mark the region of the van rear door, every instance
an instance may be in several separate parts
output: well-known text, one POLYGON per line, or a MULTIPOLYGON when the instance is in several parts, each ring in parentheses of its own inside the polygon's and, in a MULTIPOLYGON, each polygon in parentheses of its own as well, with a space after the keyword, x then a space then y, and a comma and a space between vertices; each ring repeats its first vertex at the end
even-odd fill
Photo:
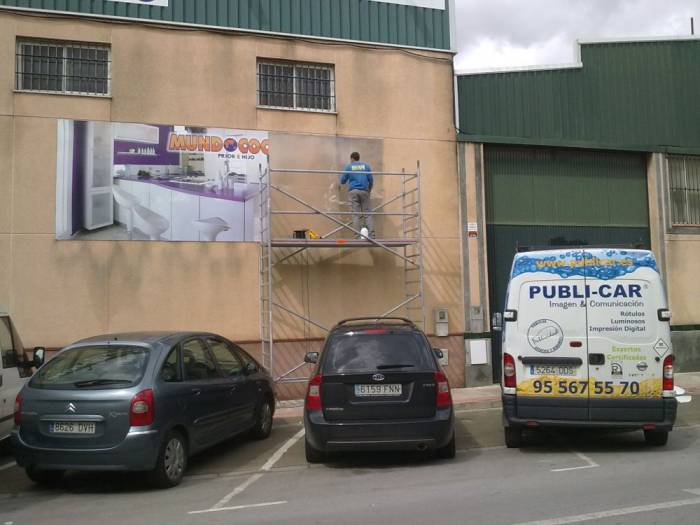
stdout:
MULTIPOLYGON (((519 418, 588 420, 588 377, 585 309, 585 284, 583 276, 561 277, 555 274, 548 278, 540 272, 534 272, 542 277, 529 279, 524 274, 518 291, 511 289, 510 293, 518 293, 517 322, 508 324, 506 348, 514 353, 517 382, 517 414, 519 418), (509 333, 514 327, 516 333, 509 333)), ((573 252, 566 255, 574 258, 583 254, 573 252)), ((569 264, 568 258, 561 263, 569 264)))
POLYGON ((664 420, 662 382, 664 359, 671 354, 670 330, 669 322, 659 320, 659 309, 666 309, 665 293, 650 252, 627 250, 586 250, 586 282, 589 292, 587 307, 588 366, 590 377, 590 420, 595 421, 630 421, 653 422, 664 420))

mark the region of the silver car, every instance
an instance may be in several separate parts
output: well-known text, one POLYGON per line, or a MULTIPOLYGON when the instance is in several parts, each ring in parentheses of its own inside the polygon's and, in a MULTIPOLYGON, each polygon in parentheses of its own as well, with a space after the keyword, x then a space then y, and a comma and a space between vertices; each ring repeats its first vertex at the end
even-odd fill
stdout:
POLYGON ((275 402, 272 378, 250 355, 223 337, 208 333, 157 332, 108 335, 87 339, 68 346, 39 369, 18 395, 15 410, 15 426, 12 436, 17 462, 33 481, 42 484, 57 484, 66 470, 147 471, 153 484, 160 487, 175 486, 181 481, 190 455, 243 432, 249 432, 256 438, 266 438, 271 431, 275 402))

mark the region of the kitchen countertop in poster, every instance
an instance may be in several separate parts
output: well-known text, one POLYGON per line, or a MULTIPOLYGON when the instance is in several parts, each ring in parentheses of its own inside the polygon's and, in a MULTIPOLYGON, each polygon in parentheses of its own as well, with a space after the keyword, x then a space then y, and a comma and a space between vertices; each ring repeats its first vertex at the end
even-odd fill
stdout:
POLYGON ((147 179, 118 176, 114 178, 115 182, 121 180, 133 182, 145 183, 154 185, 175 191, 201 197, 219 199, 236 202, 245 202, 253 197, 258 192, 257 185, 239 183, 233 188, 209 188, 200 183, 191 183, 173 180, 156 179, 154 178, 147 179))

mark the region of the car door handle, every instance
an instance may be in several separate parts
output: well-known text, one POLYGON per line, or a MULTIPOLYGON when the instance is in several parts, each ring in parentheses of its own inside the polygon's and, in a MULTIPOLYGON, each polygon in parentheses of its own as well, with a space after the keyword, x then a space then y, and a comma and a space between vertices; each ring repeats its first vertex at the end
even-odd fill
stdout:
POLYGON ((191 391, 193 395, 198 396, 200 395, 202 391, 201 390, 200 388, 192 388, 191 391))
POLYGON ((589 364, 592 365, 603 365, 605 362, 605 355, 601 353, 593 353, 589 354, 589 364))
POLYGON ((238 385, 234 385, 230 388, 230 392, 234 392, 238 390, 238 385))

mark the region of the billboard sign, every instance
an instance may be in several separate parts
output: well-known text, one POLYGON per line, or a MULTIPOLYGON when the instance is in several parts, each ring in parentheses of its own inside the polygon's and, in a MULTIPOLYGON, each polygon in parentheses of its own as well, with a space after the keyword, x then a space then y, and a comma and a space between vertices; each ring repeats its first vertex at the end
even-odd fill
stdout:
POLYGON ((410 6, 414 7, 418 7, 445 10, 445 0, 374 0, 372 1, 383 3, 390 3, 410 6))
POLYGON ((58 239, 101 240, 212 241, 255 241, 257 230, 259 179, 261 171, 267 169, 270 146, 267 132, 222 128, 67 120, 61 119, 58 126, 57 203, 57 224, 56 235, 58 239))
POLYGON ((109 0, 111 1, 121 3, 127 3, 143 5, 163 7, 168 7, 168 0, 109 0))

